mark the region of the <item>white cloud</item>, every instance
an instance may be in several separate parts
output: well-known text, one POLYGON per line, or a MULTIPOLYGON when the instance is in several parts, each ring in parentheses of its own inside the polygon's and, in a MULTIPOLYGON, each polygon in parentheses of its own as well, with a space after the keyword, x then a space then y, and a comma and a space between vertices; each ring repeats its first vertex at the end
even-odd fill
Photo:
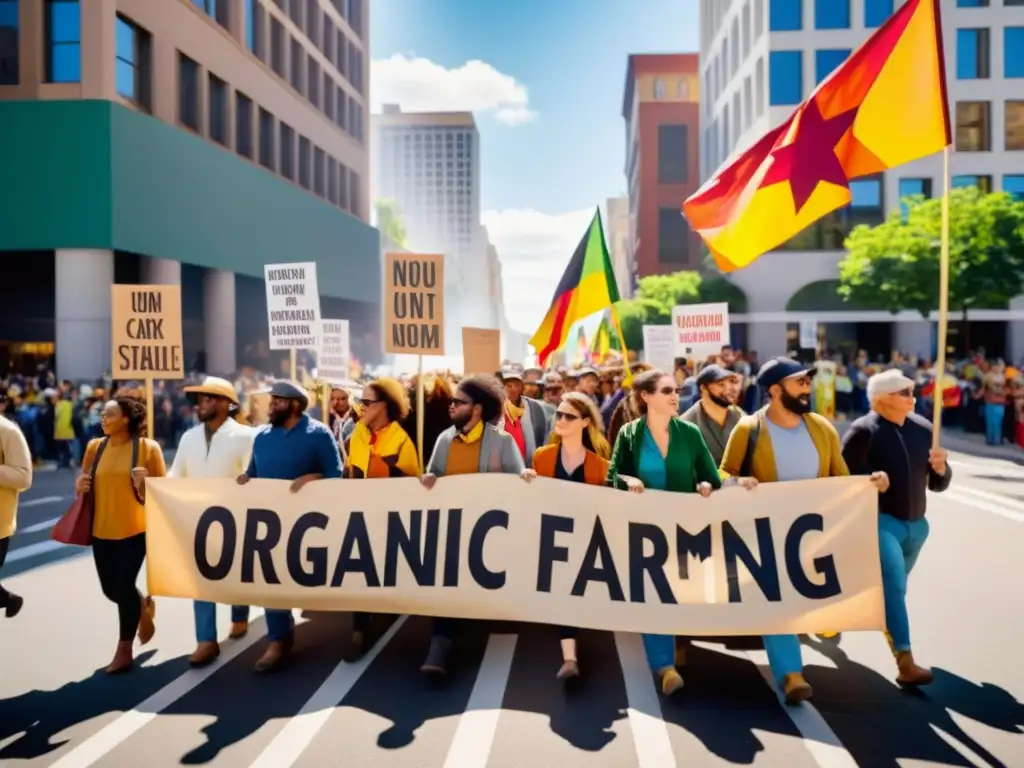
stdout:
POLYGON ((379 113, 382 104, 397 104, 405 111, 471 111, 491 114, 500 122, 511 125, 518 125, 533 120, 537 115, 528 108, 528 89, 513 77, 497 70, 486 62, 474 60, 455 68, 449 69, 425 58, 409 58, 398 53, 388 58, 371 62, 371 109, 379 113))
POLYGON ((594 213, 593 207, 583 210, 553 215, 530 209, 486 211, 482 214, 482 223, 487 229, 490 241, 497 249, 503 268, 503 293, 508 321, 512 327, 532 335, 538 327, 548 309, 556 287, 572 254, 584 233, 594 213))

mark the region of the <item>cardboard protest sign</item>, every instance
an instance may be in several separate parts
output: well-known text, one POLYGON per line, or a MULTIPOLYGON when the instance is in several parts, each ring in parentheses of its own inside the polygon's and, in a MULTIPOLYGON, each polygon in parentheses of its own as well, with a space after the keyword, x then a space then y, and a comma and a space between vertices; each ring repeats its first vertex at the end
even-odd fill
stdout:
POLYGON ((722 347, 731 343, 728 303, 714 303, 674 306, 672 313, 672 327, 674 331, 674 347, 675 357, 701 361, 712 355, 720 353, 722 347))
POLYGON ((493 374, 501 368, 500 341, 500 331, 496 329, 488 329, 464 327, 462 331, 464 374, 469 375, 481 373, 493 374))
POLYGON ((320 379, 334 383, 349 380, 350 356, 350 329, 348 320, 335 320, 323 319, 317 363, 317 374, 320 379))
POLYGON ((320 330, 320 303, 315 262, 265 265, 265 277, 269 332, 269 345, 271 350, 311 349, 317 346, 320 330))
POLYGON ((141 379, 184 379, 184 363, 181 310, 181 288, 177 285, 140 285, 114 284, 112 288, 111 300, 112 342, 112 377, 116 380, 141 379))
POLYGON ((392 354, 408 354, 440 356, 445 354, 444 324, 444 256, 439 254, 388 253, 386 257, 384 297, 385 315, 385 352, 392 354))
POLYGON ((533 622, 613 631, 697 635, 770 635, 882 629, 885 623, 877 531, 877 493, 866 476, 762 484, 754 492, 731 487, 710 496, 650 491, 627 498, 623 490, 538 478, 529 483, 513 475, 475 474, 440 478, 430 491, 415 478, 368 481, 326 480, 308 484, 300 494, 290 493, 287 481, 255 479, 241 487, 232 479, 150 479, 147 483, 147 577, 151 594, 271 608, 394 613, 533 622))

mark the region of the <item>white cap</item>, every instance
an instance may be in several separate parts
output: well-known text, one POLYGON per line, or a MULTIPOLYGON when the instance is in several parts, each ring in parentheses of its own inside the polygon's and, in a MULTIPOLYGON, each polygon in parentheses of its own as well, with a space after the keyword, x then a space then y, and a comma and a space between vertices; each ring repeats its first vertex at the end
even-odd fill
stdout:
POLYGON ((892 394, 909 389, 914 390, 915 382, 906 376, 898 369, 893 368, 876 374, 867 379, 867 394, 869 402, 873 402, 878 397, 892 394))

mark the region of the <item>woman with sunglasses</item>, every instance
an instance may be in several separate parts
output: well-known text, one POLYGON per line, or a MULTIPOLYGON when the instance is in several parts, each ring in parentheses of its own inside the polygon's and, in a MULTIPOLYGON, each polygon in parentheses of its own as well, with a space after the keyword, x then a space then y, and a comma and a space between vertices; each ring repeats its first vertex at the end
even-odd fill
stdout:
MULTIPOLYGON (((380 378, 367 384, 358 400, 359 420, 349 440, 345 476, 353 479, 409 477, 419 477, 421 473, 416 446, 399 422, 409 415, 410 403, 406 389, 398 380, 391 378, 380 378)), ((349 656, 354 659, 362 656, 367 647, 366 636, 370 621, 370 613, 354 612, 349 656)))
MULTIPOLYGON (((549 444, 536 450, 533 460, 533 468, 522 475, 528 480, 538 476, 593 485, 605 485, 609 466, 607 459, 610 453, 610 446, 603 436, 603 429, 599 412, 593 400, 582 393, 564 394, 555 412, 554 431, 549 444)), ((565 680, 578 677, 580 673, 577 656, 577 644, 578 628, 561 626, 560 633, 563 662, 556 679, 565 680)))
MULTIPOLYGON (((722 484, 717 468, 699 428, 677 418, 679 401, 676 382, 670 375, 653 369, 636 377, 633 386, 633 404, 640 417, 622 427, 616 438, 607 480, 610 486, 641 494, 645 488, 672 492, 695 493, 707 497, 722 484)), ((650 667, 657 678, 663 695, 670 695, 683 688, 683 680, 675 664, 675 638, 670 635, 646 635, 641 636, 650 667)))

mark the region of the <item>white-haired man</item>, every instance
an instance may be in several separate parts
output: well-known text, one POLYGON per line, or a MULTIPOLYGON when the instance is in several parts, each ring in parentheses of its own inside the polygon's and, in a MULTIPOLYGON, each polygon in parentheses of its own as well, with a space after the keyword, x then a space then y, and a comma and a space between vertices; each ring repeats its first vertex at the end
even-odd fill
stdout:
POLYGON ((911 649, 909 621, 906 603, 907 579, 928 536, 929 526, 926 516, 926 490, 943 491, 950 485, 951 473, 945 449, 932 448, 932 424, 915 412, 914 382, 896 368, 874 375, 867 382, 867 393, 872 412, 853 422, 843 441, 843 456, 851 473, 865 475, 880 471, 887 473, 890 483, 887 491, 879 495, 879 541, 888 639, 898 666, 898 684, 911 686, 932 683, 932 671, 916 664, 911 649))

